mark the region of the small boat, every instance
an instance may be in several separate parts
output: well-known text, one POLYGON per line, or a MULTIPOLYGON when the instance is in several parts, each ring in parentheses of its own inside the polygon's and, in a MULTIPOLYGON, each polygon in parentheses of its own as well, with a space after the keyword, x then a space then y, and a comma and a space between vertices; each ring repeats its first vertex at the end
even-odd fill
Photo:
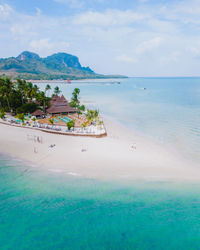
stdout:
POLYGON ((69 78, 66 80, 67 84, 70 84, 71 82, 69 78))

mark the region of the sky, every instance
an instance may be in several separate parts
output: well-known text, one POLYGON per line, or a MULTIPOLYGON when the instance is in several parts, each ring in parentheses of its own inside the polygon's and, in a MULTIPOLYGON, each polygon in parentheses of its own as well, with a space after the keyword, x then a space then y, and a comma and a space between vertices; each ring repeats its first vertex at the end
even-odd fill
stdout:
POLYGON ((91 67, 95 72, 105 74, 118 74, 132 76, 200 76, 200 0, 82 0, 0 0, 0 58, 15 56, 26 50, 34 52, 43 57, 60 52, 64 52, 78 56, 82 65, 91 67))

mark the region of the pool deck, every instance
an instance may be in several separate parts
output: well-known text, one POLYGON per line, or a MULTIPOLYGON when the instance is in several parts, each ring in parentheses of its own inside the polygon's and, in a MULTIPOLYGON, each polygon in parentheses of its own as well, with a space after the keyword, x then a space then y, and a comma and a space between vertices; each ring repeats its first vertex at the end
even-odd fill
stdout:
MULTIPOLYGON (((75 127, 81 127, 82 123, 86 122, 88 126, 90 125, 87 120, 88 119, 86 119, 81 116, 78 117, 77 115, 61 115, 57 116, 53 116, 50 118, 55 119, 59 122, 56 122, 54 119, 54 125, 63 126, 67 127, 66 126, 66 122, 63 121, 58 118, 59 117, 60 117, 65 120, 64 116, 65 117, 66 117, 70 119, 70 120, 74 120, 75 122, 75 127)), ((38 123, 42 124, 46 124, 53 125, 49 122, 49 118, 43 118, 45 119, 40 119, 39 118, 38 123)))
POLYGON ((88 130, 84 129, 81 131, 77 132, 75 128, 75 130, 67 131, 65 129, 61 129, 61 131, 56 131, 52 129, 40 128, 41 127, 24 126, 20 124, 16 124, 12 123, 12 124, 8 122, 0 120, 0 123, 5 125, 8 126, 12 126, 25 129, 29 129, 33 130, 40 131, 47 133, 55 134, 59 135, 72 136, 89 137, 98 138, 106 137, 107 135, 107 133, 104 124, 102 125, 102 129, 97 129, 90 132, 88 130))

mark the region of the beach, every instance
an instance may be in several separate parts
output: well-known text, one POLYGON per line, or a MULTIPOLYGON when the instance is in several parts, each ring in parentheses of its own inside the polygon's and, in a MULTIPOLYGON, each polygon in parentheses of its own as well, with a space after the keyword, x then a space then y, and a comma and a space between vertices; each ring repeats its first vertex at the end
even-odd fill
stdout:
POLYGON ((195 181, 200 180, 200 171, 197 166, 188 162, 179 155, 163 145, 157 143, 139 134, 135 133, 108 117, 104 120, 108 135, 106 138, 92 138, 68 136, 44 133, 40 131, 0 124, 0 136, 1 140, 0 147, 0 152, 7 154, 12 157, 19 158, 26 162, 29 166, 53 172, 57 172, 83 178, 92 178, 102 180, 134 180, 157 181, 195 181))
MULTIPOLYGON (((17 245, 19 249, 98 249, 198 249, 200 243, 199 216, 199 190, 200 172, 199 168, 200 156, 200 138, 199 79, 128 79, 123 81, 121 85, 89 83, 73 83, 69 85, 60 84, 60 89, 69 101, 73 88, 77 87, 81 89, 81 103, 86 104, 88 109, 98 109, 105 126, 107 136, 102 138, 53 134, 26 126, 26 128, 0 124, 0 191, 1 195, 0 204, 1 213, 0 218, 0 248, 8 248, 13 249, 17 245)), ((46 86, 40 83, 40 88, 46 86)))

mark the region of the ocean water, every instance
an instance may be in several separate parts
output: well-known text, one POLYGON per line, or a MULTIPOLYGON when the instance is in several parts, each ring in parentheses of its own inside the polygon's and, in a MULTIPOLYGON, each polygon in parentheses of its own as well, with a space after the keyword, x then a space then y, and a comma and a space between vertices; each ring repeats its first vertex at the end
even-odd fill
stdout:
MULTIPOLYGON (((0 155, 0 249, 98 249, 199 249, 200 243, 200 183, 142 182, 129 182, 124 183, 114 182, 102 182, 90 179, 82 179, 65 174, 41 170, 35 166, 28 166, 21 161, 4 155, 0 155)), ((113 84, 105 81, 74 83, 67 85, 61 84, 52 84, 52 87, 58 85, 66 96, 70 97, 72 91, 75 87, 79 87, 81 91, 81 99, 91 107, 98 108, 102 114, 112 116, 126 126, 160 142, 174 148, 184 156, 198 163, 200 150, 200 78, 133 78, 121 80, 121 84, 113 84)))
POLYGON ((200 184, 195 184, 149 183, 105 183, 94 180, 69 177, 62 173, 43 172, 36 168, 28 166, 4 156, 1 156, 0 166, 0 249, 123 249, 199 249, 200 241, 200 184))
MULTIPOLYGON (((82 101, 86 101, 87 106, 99 109, 101 114, 111 116, 124 125, 131 129, 147 136, 166 146, 176 150, 185 157, 200 163, 200 78, 131 78, 119 80, 121 84, 113 83, 115 80, 93 80, 78 82, 75 81, 70 84, 60 84, 58 83, 52 84, 52 90, 57 84, 65 96, 70 99, 72 91, 76 87, 80 88, 82 101)), ((42 89, 46 84, 40 84, 42 89)))

